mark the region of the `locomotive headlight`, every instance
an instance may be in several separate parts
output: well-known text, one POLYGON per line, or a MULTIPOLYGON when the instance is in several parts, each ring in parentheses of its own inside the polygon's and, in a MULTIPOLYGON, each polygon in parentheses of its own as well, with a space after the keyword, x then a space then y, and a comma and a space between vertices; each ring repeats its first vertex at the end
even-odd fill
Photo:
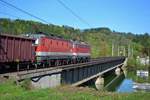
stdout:
POLYGON ((39 39, 36 39, 35 44, 38 45, 39 43, 39 39))
POLYGON ((78 53, 74 53, 72 54, 76 56, 77 54, 78 53))

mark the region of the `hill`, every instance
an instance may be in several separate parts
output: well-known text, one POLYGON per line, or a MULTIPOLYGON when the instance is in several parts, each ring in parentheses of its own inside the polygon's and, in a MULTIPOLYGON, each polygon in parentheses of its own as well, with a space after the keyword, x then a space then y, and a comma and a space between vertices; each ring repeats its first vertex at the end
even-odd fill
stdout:
POLYGON ((84 30, 76 29, 72 27, 63 25, 64 26, 60 26, 51 24, 45 24, 38 22, 26 20, 22 20, 18 19, 14 20, 4 18, 0 18, 0 32, 3 33, 12 34, 17 35, 30 33, 43 32, 49 34, 53 34, 57 36, 61 36, 66 39, 75 39, 80 41, 84 41, 90 44, 92 48, 91 54, 92 52, 92 57, 109 56, 111 56, 113 50, 113 56, 122 55, 128 56, 127 55, 132 57, 148 55, 149 48, 148 48, 150 45, 150 36, 148 33, 140 34, 142 35, 137 35, 133 33, 129 33, 112 31, 112 30, 106 27, 96 28, 86 29, 84 30))

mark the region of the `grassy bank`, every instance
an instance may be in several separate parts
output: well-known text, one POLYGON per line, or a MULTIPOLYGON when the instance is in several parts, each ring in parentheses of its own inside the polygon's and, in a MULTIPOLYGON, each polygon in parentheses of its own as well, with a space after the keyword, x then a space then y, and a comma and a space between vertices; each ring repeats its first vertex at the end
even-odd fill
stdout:
POLYGON ((144 65, 140 64, 137 60, 136 62, 136 59, 132 59, 134 58, 128 60, 128 64, 127 68, 128 72, 127 76, 128 78, 132 78, 135 82, 142 83, 147 82, 145 83, 150 83, 150 77, 140 77, 136 75, 136 71, 139 70, 145 70, 149 71, 150 70, 150 66, 148 65, 144 65))
POLYGON ((78 87, 77 88, 75 87, 63 86, 51 89, 39 89, 27 90, 24 88, 20 86, 16 86, 16 85, 10 82, 9 83, 1 84, 0 85, 0 100, 149 100, 150 96, 150 94, 148 93, 142 92, 141 94, 140 92, 134 93, 118 93, 104 92, 100 92, 93 89, 78 87))

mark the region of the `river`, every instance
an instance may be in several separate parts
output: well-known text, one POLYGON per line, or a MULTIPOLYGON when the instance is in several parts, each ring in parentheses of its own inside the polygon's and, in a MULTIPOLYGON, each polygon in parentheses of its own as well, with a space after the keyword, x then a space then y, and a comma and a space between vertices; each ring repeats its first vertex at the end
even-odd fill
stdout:
MULTIPOLYGON (((129 92, 144 91, 150 91, 150 89, 145 89, 147 90, 140 89, 142 88, 140 87, 145 88, 145 84, 149 84, 147 85, 150 86, 150 77, 141 77, 136 75, 136 71, 127 71, 127 72, 126 76, 123 72, 120 76, 116 76, 115 74, 111 73, 113 75, 106 76, 105 79, 105 85, 104 83, 105 90, 115 92, 129 92), (137 89, 138 88, 133 88, 136 87, 135 84, 136 86, 138 83, 139 88, 137 89), (142 83, 142 87, 141 85, 142 83)), ((147 86, 146 88, 148 88, 147 86)))

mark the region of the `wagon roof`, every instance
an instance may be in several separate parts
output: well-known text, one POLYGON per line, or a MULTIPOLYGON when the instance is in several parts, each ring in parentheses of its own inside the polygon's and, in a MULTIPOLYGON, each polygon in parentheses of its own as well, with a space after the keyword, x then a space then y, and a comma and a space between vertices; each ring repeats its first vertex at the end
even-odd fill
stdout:
POLYGON ((19 38, 23 39, 34 40, 32 41, 36 40, 31 38, 25 37, 14 35, 12 35, 4 33, 0 33, 0 36, 8 37, 19 38))

